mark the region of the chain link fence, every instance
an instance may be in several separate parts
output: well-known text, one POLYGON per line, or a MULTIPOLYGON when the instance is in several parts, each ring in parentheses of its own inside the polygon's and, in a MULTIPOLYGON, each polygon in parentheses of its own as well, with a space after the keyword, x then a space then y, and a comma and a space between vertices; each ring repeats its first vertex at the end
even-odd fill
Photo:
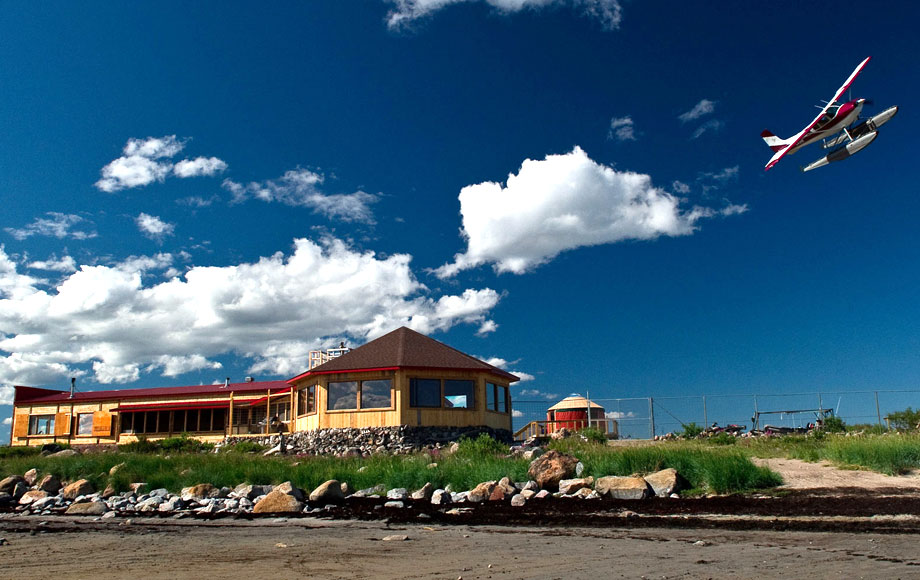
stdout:
MULTIPOLYGON (((848 425, 878 425, 887 429, 886 416, 890 413, 920 406, 920 390, 831 391, 804 393, 736 394, 626 398, 590 398, 591 403, 601 405, 607 420, 616 422, 615 428, 621 439, 647 439, 673 432, 680 433, 691 422, 703 428, 717 422, 720 426, 735 424, 744 426, 748 430, 755 428, 763 429, 767 425, 782 427, 804 427, 820 418, 821 411, 839 417, 848 425)), ((516 432, 535 421, 547 422, 547 410, 557 400, 513 400, 513 427, 516 432)), ((608 426, 608 432, 615 430, 608 426)))

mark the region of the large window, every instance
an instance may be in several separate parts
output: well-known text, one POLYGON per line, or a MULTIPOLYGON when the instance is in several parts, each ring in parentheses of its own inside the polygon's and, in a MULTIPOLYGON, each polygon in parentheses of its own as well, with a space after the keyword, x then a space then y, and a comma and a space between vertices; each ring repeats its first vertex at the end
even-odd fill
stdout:
POLYGON ((474 381, 470 380, 444 380, 444 397, 443 406, 446 408, 459 408, 470 409, 474 408, 474 381))
POLYGON ((392 408, 392 381, 388 378, 387 379, 373 380, 338 382, 329 382, 327 389, 328 393, 327 410, 346 410, 392 408))
POLYGON ((316 385, 311 385, 300 390, 298 400, 298 416, 302 415, 311 414, 316 411, 315 399, 316 385))
MULTIPOLYGON (((121 415, 120 426, 121 433, 148 434, 159 434, 163 435, 171 433, 221 431, 226 430, 228 409, 220 408, 216 409, 201 409, 166 411, 126 412, 121 415)), ((239 410, 234 410, 234 422, 236 424, 239 410)))
POLYGON ((486 383, 487 407, 488 410, 504 413, 508 413, 508 386, 496 385, 492 383, 486 383))
POLYGON ((358 385, 357 381, 346 381, 344 382, 330 382, 327 387, 328 393, 327 410, 332 410, 357 409, 357 391, 358 385))
POLYGON ((392 406, 391 399, 391 391, 392 381, 388 379, 383 380, 367 380, 361 382, 360 391, 360 409, 389 408, 392 406))
POLYGON ((55 415, 50 414, 48 415, 31 415, 29 421, 29 435, 52 435, 54 431, 55 415))
POLYGON ((418 379, 410 379, 410 407, 417 407, 448 408, 455 409, 475 409, 475 380, 465 380, 416 378, 418 379))
POLYGON ((77 429, 76 436, 92 436, 93 418, 93 413, 82 413, 77 415, 77 429))
POLYGON ((441 379, 410 379, 410 407, 441 407, 441 379))

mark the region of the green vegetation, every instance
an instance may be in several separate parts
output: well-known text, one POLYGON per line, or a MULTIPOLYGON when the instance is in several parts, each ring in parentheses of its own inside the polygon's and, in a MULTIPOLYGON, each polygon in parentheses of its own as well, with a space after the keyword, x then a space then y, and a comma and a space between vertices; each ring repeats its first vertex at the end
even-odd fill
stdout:
POLYGON ((607 442, 607 436, 605 432, 595 427, 589 427, 576 432, 586 440, 590 442, 604 444, 607 442))
POLYGON ((684 439, 692 439, 697 437, 703 432, 704 428, 694 422, 689 422, 691 423, 684 424, 682 431, 677 435, 684 439))
MULTIPOLYGON (((527 480, 528 460, 507 455, 507 446, 484 435, 460 441, 455 453, 436 452, 407 455, 379 455, 363 458, 261 456, 262 446, 245 441, 226 448, 220 453, 202 453, 209 448, 186 436, 153 443, 142 438, 113 452, 89 453, 68 457, 40 456, 38 448, 0 447, 0 477, 34 468, 43 473, 51 473, 64 480, 89 479, 99 490, 110 484, 122 492, 133 482, 146 482, 151 489, 163 487, 175 492, 186 486, 207 482, 220 487, 241 484, 276 484, 289 480, 302 489, 312 489, 330 478, 348 483, 352 491, 382 484, 388 489, 402 487, 415 490, 430 481, 434 486, 465 490, 485 481, 496 480, 506 476, 515 481, 527 480), (111 467, 122 464, 110 477, 111 467)), ((812 461, 827 460, 841 466, 870 469, 889 474, 901 474, 920 467, 920 434, 849 435, 821 432, 810 435, 740 439, 723 434, 701 440, 662 442, 643 446, 611 447, 592 436, 570 438, 551 442, 550 448, 576 456, 585 465, 584 476, 647 474, 665 468, 675 468, 698 493, 732 493, 772 487, 781 483, 778 475, 753 463, 751 457, 786 457, 812 461)))
POLYGON ((834 416, 824 418, 822 430, 827 433, 841 433, 846 431, 845 422, 840 417, 834 416))
POLYGON ((920 410, 914 411, 911 407, 907 407, 905 410, 897 412, 891 413, 887 416, 889 423, 893 429, 902 430, 916 430, 920 424, 920 410))
POLYGON ((782 484, 781 477, 768 469, 754 465, 747 454, 733 449, 717 448, 698 442, 673 442, 664 444, 634 447, 614 448, 568 439, 553 442, 550 447, 577 456, 585 466, 584 475, 594 476, 646 474, 668 468, 675 468, 697 492, 729 493, 773 487, 782 484))

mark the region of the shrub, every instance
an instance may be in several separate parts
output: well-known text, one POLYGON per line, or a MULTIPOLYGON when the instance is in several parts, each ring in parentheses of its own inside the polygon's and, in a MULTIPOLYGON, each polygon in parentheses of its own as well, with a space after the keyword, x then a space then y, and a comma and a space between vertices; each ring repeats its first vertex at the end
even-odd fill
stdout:
POLYGON ((144 435, 139 435, 136 441, 124 444, 119 446, 119 450, 128 453, 155 453, 159 448, 157 443, 149 441, 144 435))
POLYGON ((889 423, 892 428, 903 430, 914 430, 918 428, 918 424, 920 424, 920 410, 914 411, 911 407, 907 407, 905 410, 897 412, 891 413, 888 416, 889 423))
POLYGON ((185 452, 194 453, 212 450, 214 445, 210 443, 206 443, 190 437, 186 432, 177 437, 165 438, 159 442, 160 449, 164 451, 177 452, 185 452))
POLYGON ((578 434, 587 441, 593 443, 606 444, 607 440, 606 434, 598 428, 594 427, 589 427, 578 431, 578 434))
POLYGON ((685 439, 692 439, 697 437, 704 431, 703 427, 698 425, 694 421, 683 425, 683 430, 679 434, 679 436, 685 439))
POLYGON ((265 451, 268 447, 250 440, 242 440, 231 445, 225 446, 220 450, 224 452, 241 453, 256 453, 265 451))
POLYGON ((737 443, 737 438, 734 436, 724 432, 722 432, 710 438, 709 437, 709 442, 716 445, 733 445, 737 443))
POLYGON ((841 433, 846 431, 845 421, 839 417, 835 416, 831 416, 825 418, 823 422, 823 430, 829 433, 841 433))
POLYGON ((503 454, 507 453, 508 449, 504 444, 498 441, 487 434, 484 433, 479 435, 476 439, 471 439, 467 437, 462 437, 458 442, 458 448, 456 453, 458 457, 469 458, 474 459, 503 454))

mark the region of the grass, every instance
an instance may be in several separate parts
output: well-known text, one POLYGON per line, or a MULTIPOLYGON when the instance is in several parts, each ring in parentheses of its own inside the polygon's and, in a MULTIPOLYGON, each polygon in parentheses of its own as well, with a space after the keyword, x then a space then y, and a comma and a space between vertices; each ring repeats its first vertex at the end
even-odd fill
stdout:
POLYGON ((782 480, 776 473, 752 463, 748 454, 733 448, 714 447, 698 442, 671 442, 665 445, 654 445, 624 448, 612 448, 571 440, 555 441, 552 446, 558 450, 573 454, 580 459, 585 466, 584 474, 592 476, 646 474, 672 467, 690 483, 691 487, 697 492, 730 493, 773 487, 781 484, 782 480))
MULTIPOLYGON (((262 457, 260 447, 242 445, 222 453, 190 453, 195 446, 180 438, 166 449, 141 446, 133 452, 88 453, 70 457, 45 457, 36 448, 0 447, 0 477, 36 468, 43 473, 51 473, 64 480, 89 479, 99 490, 110 484, 122 492, 133 482, 146 482, 151 489, 164 488, 175 492, 186 486, 207 482, 219 487, 241 484, 277 484, 288 480, 307 491, 332 478, 348 483, 352 490, 376 487, 418 489, 426 483, 442 488, 449 485, 456 490, 470 489, 480 482, 508 477, 514 481, 527 480, 528 460, 504 456, 506 447, 484 436, 462 441, 456 454, 377 455, 365 458, 304 457, 262 457), (111 467, 124 464, 113 476, 108 475, 111 467)), ((902 474, 920 467, 920 433, 849 436, 830 434, 744 439, 729 442, 712 439, 670 442, 634 447, 609 447, 594 441, 575 438, 552 442, 551 447, 576 456, 585 466, 584 476, 647 474, 665 468, 675 468, 697 492, 732 493, 774 487, 782 482, 776 473, 753 464, 750 457, 784 457, 813 461, 826 460, 843 467, 868 469, 887 474, 902 474)))

